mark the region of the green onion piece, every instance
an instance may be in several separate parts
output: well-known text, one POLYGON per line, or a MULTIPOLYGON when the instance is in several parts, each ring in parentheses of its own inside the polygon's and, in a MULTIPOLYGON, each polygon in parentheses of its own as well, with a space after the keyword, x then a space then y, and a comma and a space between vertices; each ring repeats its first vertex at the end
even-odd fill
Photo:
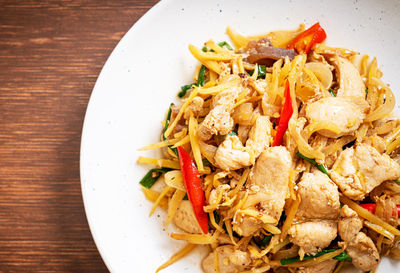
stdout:
POLYGON ((397 179, 393 181, 397 182, 395 183, 400 183, 399 179, 397 179))
POLYGON ((178 97, 181 98, 185 96, 188 90, 194 88, 195 85, 197 85, 193 83, 191 84, 181 86, 181 90, 178 94, 178 97))
POLYGON ((207 47, 205 46, 203 46, 202 49, 203 52, 207 52, 207 47))
POLYGON ((368 94, 368 88, 365 89, 366 97, 368 94))
POLYGON ((265 78, 266 74, 266 66, 264 65, 258 65, 258 78, 265 78))
POLYGON ((203 160, 202 158, 203 164, 203 166, 207 167, 211 167, 212 165, 210 161, 209 163, 209 160, 205 158, 203 160))
POLYGON ((175 104, 171 103, 169 108, 165 122, 163 133, 163 135, 162 136, 164 141, 166 140, 165 133, 166 129, 167 130, 171 117, 172 111, 172 106, 175 104))
POLYGON ((152 169, 143 177, 139 183, 143 186, 149 189, 150 189, 162 174, 167 172, 171 170, 170 168, 163 168, 159 169, 155 168, 157 169, 152 169))
POLYGON ((219 224, 220 220, 220 215, 218 213, 214 212, 214 218, 216 223, 219 224))
POLYGON ((225 41, 221 41, 223 42, 218 43, 218 47, 219 45, 221 47, 226 46, 226 48, 230 49, 228 50, 233 50, 233 48, 225 41))
MULTIPOLYGON (((329 249, 327 250, 323 250, 315 255, 308 255, 304 256, 303 260, 307 260, 321 256, 328 253, 336 251, 338 249, 329 249)), ((340 261, 344 261, 351 262, 352 260, 350 256, 344 251, 342 253, 334 257, 333 259, 340 261)), ((291 258, 282 260, 279 262, 283 265, 291 264, 291 263, 300 261, 300 257, 299 256, 291 258)))
MULTIPOLYGON (((194 83, 186 85, 181 86, 181 90, 178 94, 178 97, 181 98, 185 96, 188 90, 193 88, 196 86, 203 86, 205 83, 205 77, 206 67, 203 65, 202 65, 199 71, 197 83, 194 83)), ((204 52, 204 48, 203 46, 203 50, 204 52)))
POLYGON ((336 97, 337 96, 333 91, 332 89, 329 89, 329 91, 332 95, 332 96, 336 97))
MULTIPOLYGON (((258 73, 257 79, 261 78, 265 78, 266 74, 266 66, 264 65, 257 65, 258 73)), ((250 75, 251 73, 251 76, 254 72, 254 70, 250 70, 251 71, 248 71, 250 75)))
POLYGON ((257 246, 259 246, 261 248, 265 248, 269 243, 270 242, 273 235, 265 235, 263 239, 256 241, 257 246))
POLYGON ((205 83, 205 78, 206 66, 202 65, 199 71, 198 75, 197 86, 203 86, 205 83))
POLYGON ((352 258, 344 251, 342 253, 338 255, 333 258, 334 259, 339 261, 352 262, 352 258))
POLYGON ((319 164, 313 159, 307 157, 303 155, 299 152, 297 152, 297 155, 310 163, 318 168, 321 172, 325 173, 329 178, 330 176, 324 165, 319 164))
MULTIPOLYGON (((172 111, 172 106, 175 104, 171 103, 169 108, 165 122, 164 128, 163 132, 162 137, 164 141, 166 140, 165 133, 165 132, 167 129, 170 122, 172 111)), ((168 146, 175 154, 178 158, 178 152, 176 148, 172 148, 172 145, 169 145, 171 146, 168 146)))
POLYGON ((184 200, 188 200, 188 195, 186 193, 183 199, 184 200))

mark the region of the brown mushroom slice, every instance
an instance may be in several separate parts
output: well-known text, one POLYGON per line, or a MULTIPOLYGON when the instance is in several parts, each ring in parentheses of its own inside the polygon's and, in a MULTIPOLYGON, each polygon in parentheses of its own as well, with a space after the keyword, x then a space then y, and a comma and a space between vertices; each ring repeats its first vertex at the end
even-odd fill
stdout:
POLYGON ((273 64, 275 60, 283 59, 287 56, 291 61, 297 54, 291 49, 286 49, 278 48, 271 46, 265 47, 267 46, 257 47, 257 53, 252 54, 248 54, 250 55, 244 60, 250 63, 255 64, 255 63, 269 66, 273 64))
POLYGON ((244 60, 244 61, 252 64, 256 64, 254 63, 270 66, 277 60, 287 57, 291 60, 298 54, 292 49, 287 49, 274 47, 271 43, 266 37, 257 41, 253 40, 248 43, 247 47, 240 51, 240 53, 247 53, 248 55, 244 60))

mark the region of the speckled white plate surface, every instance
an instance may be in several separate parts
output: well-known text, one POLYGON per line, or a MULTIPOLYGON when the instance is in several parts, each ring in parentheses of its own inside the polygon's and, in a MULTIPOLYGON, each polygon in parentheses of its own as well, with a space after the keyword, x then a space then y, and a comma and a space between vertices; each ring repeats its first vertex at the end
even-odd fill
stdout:
MULTIPOLYGON (((205 0, 201 1, 165 0, 156 5, 131 28, 112 53, 104 67, 94 88, 87 111, 82 135, 81 154, 81 183, 87 217, 97 246, 110 271, 114 273, 131 272, 154 272, 156 268, 170 257, 182 244, 169 238, 168 232, 163 230, 164 213, 159 209, 151 219, 147 216, 152 205, 144 198, 138 183, 147 169, 135 163, 139 155, 156 155, 151 153, 138 152, 138 148, 158 141, 161 128, 160 123, 170 102, 175 100, 179 86, 190 82, 197 62, 190 54, 187 48, 189 43, 199 46, 211 37, 216 41, 227 40, 225 29, 228 24, 243 34, 257 34, 279 29, 291 29, 303 22, 309 26, 318 20, 328 33, 327 45, 342 46, 377 57, 384 76, 384 80, 389 83, 399 100, 400 79, 398 75, 400 68, 400 2, 394 0, 374 1, 325 0, 305 1, 286 0, 276 1, 225 1, 205 0)), ((163 272, 201 272, 200 261, 205 254, 203 248, 168 268, 163 272)), ((379 272, 400 272, 400 264, 385 259, 380 266, 379 272)))

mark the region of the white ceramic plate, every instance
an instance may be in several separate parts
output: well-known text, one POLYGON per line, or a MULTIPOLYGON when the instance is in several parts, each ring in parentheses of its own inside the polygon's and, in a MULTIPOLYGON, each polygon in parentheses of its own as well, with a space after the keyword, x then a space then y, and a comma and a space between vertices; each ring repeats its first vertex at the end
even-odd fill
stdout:
MULTIPOLYGON (((197 62, 190 54, 187 48, 189 43, 199 46, 212 37, 215 41, 229 40, 224 33, 228 24, 243 34, 257 34, 279 29, 293 29, 303 22, 308 26, 319 20, 328 34, 327 44, 346 47, 377 57, 383 72, 385 81, 389 83, 399 99, 400 79, 398 75, 400 68, 400 5, 398 1, 359 1, 337 0, 293 1, 289 0, 273 1, 225 1, 205 0, 201 1, 165 0, 156 5, 131 28, 112 53, 100 74, 92 94, 86 115, 82 137, 81 152, 81 173, 82 189, 87 216, 95 242, 107 266, 112 273, 133 272, 154 272, 157 267, 168 259, 183 244, 168 238, 168 232, 163 230, 164 213, 159 209, 151 219, 147 216, 152 205, 144 198, 138 183, 148 169, 136 164, 137 157, 147 153, 138 152, 138 148, 158 141, 161 128, 160 123, 170 102, 175 100, 179 86, 190 83, 197 62)), ((198 251, 163 272, 200 272, 200 261, 204 251, 198 251)), ((399 271, 400 265, 390 261, 384 261, 380 267, 380 272, 399 271)))

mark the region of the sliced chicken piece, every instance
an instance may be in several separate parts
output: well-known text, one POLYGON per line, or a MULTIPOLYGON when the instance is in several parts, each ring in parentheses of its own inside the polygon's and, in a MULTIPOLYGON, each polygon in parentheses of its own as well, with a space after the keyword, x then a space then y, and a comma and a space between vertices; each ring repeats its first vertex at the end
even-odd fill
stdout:
MULTIPOLYGON (((218 258, 219 269, 220 273, 235 273, 243 270, 251 263, 251 259, 249 253, 238 250, 235 250, 233 246, 229 245, 225 245, 216 248, 216 251, 218 258)), ((216 273, 214 262, 214 252, 211 252, 202 262, 202 266, 204 273, 216 273)))
POLYGON ((333 166, 331 173, 331 178, 340 188, 343 194, 354 200, 363 200, 366 195, 383 182, 387 180, 394 180, 400 177, 400 165, 386 154, 380 154, 376 149, 369 145, 365 144, 358 144, 356 147, 348 148, 341 153, 333 166))
POLYGON ((244 147, 238 136, 227 136, 225 140, 221 143, 216 152, 214 157, 215 165, 225 171, 235 170, 252 165, 257 158, 265 148, 269 146, 272 126, 267 116, 259 116, 250 131, 248 140, 246 142, 246 147, 244 147))
POLYGON ((338 226, 339 232, 340 237, 346 242, 348 246, 346 250, 348 254, 352 259, 354 266, 363 271, 369 271, 375 268, 379 262, 380 257, 376 247, 371 238, 370 238, 364 233, 360 231, 363 225, 362 220, 358 217, 357 213, 346 205, 344 205, 340 212, 340 217, 338 226))
POLYGON ((334 260, 328 260, 323 262, 322 262, 312 266, 301 268, 300 268, 295 272, 298 273, 332 273, 338 261, 334 260))
POLYGON ((338 231, 340 236, 344 241, 349 242, 353 240, 353 238, 355 238, 362 228, 363 224, 362 220, 360 219, 355 211, 351 209, 346 205, 344 205, 340 211, 340 217, 338 225, 338 231))
POLYGON ((350 242, 346 250, 347 254, 352 258, 352 262, 355 267, 365 272, 372 270, 379 264, 380 258, 378 251, 376 247, 371 238, 364 233, 360 231, 355 238, 350 242))
POLYGON ((353 133, 360 125, 365 117, 369 107, 368 103, 362 98, 338 97, 326 97, 307 105, 305 110, 307 119, 311 122, 327 122, 331 123, 339 128, 340 132, 337 134, 327 130, 321 130, 317 132, 324 136, 334 138, 353 133))
POLYGON ((314 254, 318 252, 324 248, 328 247, 332 240, 336 239, 337 233, 337 222, 334 220, 312 220, 303 223, 299 223, 292 225, 288 232, 291 237, 290 239, 293 244, 300 246, 300 250, 299 253, 314 254))
POLYGON ((365 98, 365 91, 366 87, 358 70, 350 61, 342 57, 336 56, 337 57, 332 59, 333 63, 336 68, 336 75, 339 82, 339 88, 337 92, 337 97, 356 97, 365 98))
POLYGON ((247 148, 251 149, 254 155, 252 155, 256 158, 264 151, 266 147, 268 147, 271 141, 271 136, 272 124, 267 116, 259 116, 256 120, 255 124, 254 124, 249 133, 249 137, 246 143, 246 148, 247 148))
POLYGON ((198 97, 194 97, 192 101, 191 101, 186 109, 185 108, 184 117, 185 119, 189 119, 191 111, 194 115, 198 115, 201 111, 203 107, 204 100, 200 97, 196 96, 198 97))
POLYGON ((194 214, 193 208, 189 200, 182 200, 177 210, 173 220, 176 226, 185 231, 189 233, 196 234, 202 234, 202 231, 194 214))
MULTIPOLYGON (((264 214, 272 217, 277 221, 279 220, 284 206, 288 187, 289 173, 292 164, 292 160, 290 154, 285 147, 280 146, 278 147, 269 147, 263 152, 261 154, 251 172, 247 184, 249 188, 253 187, 259 189, 249 196, 242 208, 254 208, 264 214)), ((249 216, 245 216, 238 219, 238 221, 234 222, 234 229, 239 235, 246 236, 250 235, 261 226, 261 221, 254 219, 249 216)))
POLYGON ((231 116, 232 108, 238 95, 242 88, 236 87, 232 87, 218 94, 213 98, 212 107, 213 107, 200 125, 199 128, 199 136, 201 140, 208 140, 214 135, 220 134, 221 135, 225 135, 232 131, 233 125, 234 127, 234 122, 231 116))
POLYGON ((248 166, 252 164, 251 156, 248 150, 243 145, 239 138, 236 136, 227 136, 225 140, 220 144, 216 152, 214 157, 215 165, 225 171, 236 170, 248 166))
POLYGON ((334 220, 338 218, 340 205, 338 187, 330 180, 328 176, 316 169, 313 173, 304 173, 298 185, 298 192, 302 198, 296 215, 296 219, 325 219, 334 220))

